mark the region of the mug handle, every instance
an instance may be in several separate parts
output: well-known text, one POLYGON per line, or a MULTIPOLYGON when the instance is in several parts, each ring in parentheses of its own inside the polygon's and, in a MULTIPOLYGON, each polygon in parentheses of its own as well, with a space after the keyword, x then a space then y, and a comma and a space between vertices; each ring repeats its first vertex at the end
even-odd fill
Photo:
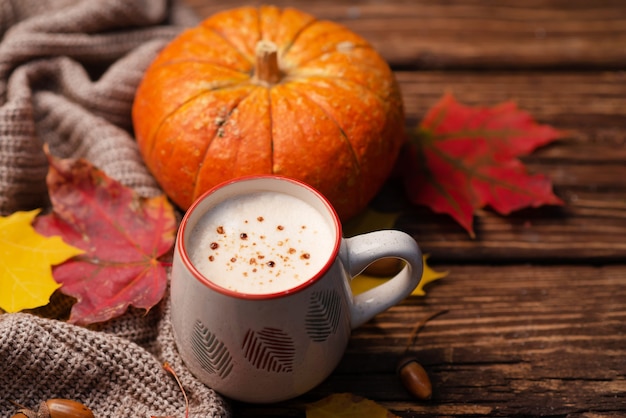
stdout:
POLYGON ((396 230, 380 230, 344 239, 347 250, 347 271, 351 280, 360 273, 370 264, 378 259, 390 257, 403 259, 406 263, 401 271, 383 283, 363 293, 354 296, 351 307, 351 325, 352 329, 360 326, 379 313, 398 303, 409 295, 417 286, 421 278, 423 270, 423 263, 421 251, 414 238, 404 232, 396 230))

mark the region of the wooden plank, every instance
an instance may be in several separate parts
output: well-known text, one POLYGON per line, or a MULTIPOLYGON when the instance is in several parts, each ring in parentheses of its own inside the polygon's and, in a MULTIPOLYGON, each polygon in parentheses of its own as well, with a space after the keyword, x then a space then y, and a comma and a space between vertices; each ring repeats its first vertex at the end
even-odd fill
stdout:
POLYGON ((515 100, 522 109, 531 113, 540 121, 552 123, 563 129, 578 128, 576 138, 584 136, 594 144, 600 139, 617 150, 621 150, 626 140, 616 129, 623 128, 626 123, 622 118, 626 113, 623 106, 626 95, 626 75, 623 71, 547 72, 534 71, 516 72, 490 71, 486 72, 460 71, 449 72, 443 71, 396 71, 396 76, 401 86, 407 115, 411 118, 419 118, 447 91, 451 92, 465 103, 473 105, 491 105, 507 100, 515 100), (599 138, 588 138, 596 133, 599 138))
POLYGON ((584 413, 617 414, 626 404, 626 272, 622 266, 589 267, 560 265, 545 267, 520 265, 502 266, 446 266, 449 276, 426 287, 427 298, 414 297, 380 315, 353 333, 346 355, 333 375, 319 387, 295 400, 267 407, 235 404, 237 416, 302 416, 303 404, 331 394, 348 391, 380 402, 401 417, 467 416, 472 414, 495 416, 542 416, 583 417, 584 413), (396 362, 404 353, 413 325, 432 313, 442 309, 449 311, 429 322, 419 334, 412 352, 429 372, 434 388, 434 398, 429 402, 421 402, 410 398, 394 374, 396 362))
MULTIPOLYGON (((567 137, 523 159, 531 172, 549 174, 565 206, 522 210, 504 218, 485 208, 476 214, 477 239, 472 240, 451 218, 408 205, 400 185, 392 180, 373 203, 373 207, 401 214, 395 225, 413 234, 438 270, 449 270, 449 276, 427 286, 425 299, 414 297, 380 315, 353 333, 345 358, 330 378, 314 390, 292 401, 260 406, 233 403, 234 417, 305 417, 304 405, 334 393, 350 391, 383 404, 400 417, 535 416, 582 418, 623 416, 626 406, 626 237, 626 76, 623 70, 626 59, 626 8, 622 0, 503 0, 495 3, 466 0, 371 1, 325 0, 312 2, 277 0, 273 4, 295 6, 323 18, 342 22, 371 41, 395 69, 404 96, 408 128, 415 127, 430 107, 448 90, 466 104, 489 106, 511 98, 540 121, 571 132, 567 137), (408 340, 411 327, 431 312, 449 310, 429 323, 421 332, 413 351, 431 375, 435 390, 434 399, 425 403, 410 398, 393 372, 408 340)), ((185 0, 203 16, 244 4, 259 5, 260 1, 220 3, 206 0, 185 0)))
MULTIPOLYGON (((585 0, 552 0, 540 1, 510 0, 494 2, 477 2, 473 0, 456 0, 441 2, 434 0, 406 1, 355 1, 347 0, 306 2, 300 1, 277 0, 272 3, 280 7, 293 6, 321 18, 341 22, 370 41, 392 65, 420 69, 479 68, 557 68, 570 69, 574 67, 622 69, 626 63, 626 53, 623 47, 626 42, 626 9, 623 2, 612 0, 589 1, 585 0)), ((263 1, 230 1, 227 6, 222 2, 199 0, 185 0, 200 16, 205 17, 219 11, 244 5, 262 5, 263 1)))

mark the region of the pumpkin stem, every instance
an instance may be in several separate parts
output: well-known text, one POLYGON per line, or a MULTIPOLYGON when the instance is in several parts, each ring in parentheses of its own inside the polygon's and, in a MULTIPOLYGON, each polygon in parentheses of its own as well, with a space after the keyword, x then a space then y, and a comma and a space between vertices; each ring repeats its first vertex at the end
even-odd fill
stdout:
POLYGON ((272 85, 278 83, 282 77, 282 75, 278 65, 278 59, 277 46, 273 42, 266 40, 260 40, 256 46, 256 54, 257 64, 255 70, 254 79, 258 82, 269 85, 272 85))

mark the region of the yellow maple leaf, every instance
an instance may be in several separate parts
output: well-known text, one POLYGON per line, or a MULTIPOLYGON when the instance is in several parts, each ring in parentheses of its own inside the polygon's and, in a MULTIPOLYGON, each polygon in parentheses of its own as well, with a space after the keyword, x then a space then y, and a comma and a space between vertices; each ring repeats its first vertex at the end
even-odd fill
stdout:
POLYGON ((31 225, 40 210, 34 210, 25 212, 16 212, 6 217, 0 217, 0 309, 9 312, 16 312, 46 305, 49 301, 51 295, 60 286, 53 279, 51 266, 59 264, 83 252, 79 249, 64 243, 60 237, 46 237, 37 233, 31 225))
MULTIPOLYGON (((355 295, 362 293, 375 287, 383 283, 384 281, 389 279, 389 277, 381 277, 364 274, 360 274, 353 279, 350 284, 352 291, 355 295)), ((424 286, 438 279, 445 277, 448 273, 447 271, 443 272, 436 271, 427 264, 428 255, 423 255, 424 268, 421 281, 411 294, 414 296, 425 296, 424 286)))
MULTIPOLYGON (((396 212, 381 212, 368 208, 344 226, 344 231, 347 236, 351 236, 380 229, 388 229, 393 228, 400 213, 396 212)), ((354 294, 359 294, 364 292, 381 284, 383 281, 388 279, 392 275, 386 276, 373 275, 367 274, 367 269, 365 274, 361 274, 353 279, 351 283, 351 287, 354 294)), ((428 255, 423 256, 424 269, 421 281, 411 294, 415 296, 425 296, 424 286, 436 280, 447 276, 448 272, 441 272, 433 270, 427 263, 428 255)))
POLYGON ((442 272, 436 271, 427 264, 428 254, 423 256, 423 262, 424 268, 421 281, 412 293, 412 295, 421 296, 425 296, 424 286, 429 283, 447 276, 448 272, 446 271, 442 272))
POLYGON ((360 418, 364 417, 373 418, 399 418, 383 407, 375 402, 349 393, 337 393, 329 396, 319 401, 312 403, 306 405, 306 418, 360 418))

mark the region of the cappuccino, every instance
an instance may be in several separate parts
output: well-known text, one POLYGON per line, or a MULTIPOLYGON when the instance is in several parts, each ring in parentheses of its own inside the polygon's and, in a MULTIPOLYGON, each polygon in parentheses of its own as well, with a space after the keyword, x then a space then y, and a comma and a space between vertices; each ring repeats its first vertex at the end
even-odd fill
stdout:
POLYGON ((205 213, 191 231, 188 248, 190 260, 199 272, 210 281, 223 288, 245 294, 268 294, 286 291, 303 283, 315 276, 330 259, 336 238, 333 230, 324 216, 309 204, 293 196, 278 192, 265 191, 236 196, 220 203, 205 213))

